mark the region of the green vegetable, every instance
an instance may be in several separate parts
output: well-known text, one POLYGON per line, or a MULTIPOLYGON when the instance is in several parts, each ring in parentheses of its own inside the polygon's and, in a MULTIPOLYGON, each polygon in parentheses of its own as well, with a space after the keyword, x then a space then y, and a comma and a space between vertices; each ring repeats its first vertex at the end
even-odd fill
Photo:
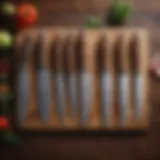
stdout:
POLYGON ((5 131, 1 132, 1 135, 2 141, 8 144, 13 145, 19 143, 20 143, 20 138, 16 135, 14 131, 10 130, 5 131))
POLYGON ((0 31, 0 49, 7 49, 11 47, 12 45, 12 36, 10 35, 11 34, 6 31, 0 31))
POLYGON ((12 96, 10 93, 0 93, 0 114, 4 115, 8 115, 6 116, 10 115, 11 111, 10 110, 10 104, 13 97, 12 96))
POLYGON ((12 97, 10 93, 0 93, 0 103, 4 103, 2 104, 7 103, 11 100, 12 97))
POLYGON ((91 16, 89 17, 88 17, 85 23, 85 26, 88 28, 98 28, 103 25, 102 24, 100 17, 96 16, 91 16))
POLYGON ((109 13, 108 19, 108 23, 111 25, 119 25, 124 24, 124 23, 128 17, 131 11, 131 7, 128 3, 121 0, 117 0, 111 7, 109 13))

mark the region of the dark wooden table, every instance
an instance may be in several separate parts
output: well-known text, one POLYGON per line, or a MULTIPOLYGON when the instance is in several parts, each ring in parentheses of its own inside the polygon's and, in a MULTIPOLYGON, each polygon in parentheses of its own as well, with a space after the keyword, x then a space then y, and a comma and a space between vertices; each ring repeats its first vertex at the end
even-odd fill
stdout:
MULTIPOLYGON (((152 75, 150 75, 150 82, 151 92, 150 90, 151 107, 150 126, 148 130, 145 135, 134 134, 119 135, 111 136, 107 134, 95 134, 91 136, 89 134, 77 135, 72 135, 66 134, 61 135, 55 134, 54 135, 48 134, 25 134, 24 141, 20 144, 14 147, 10 148, 1 145, 0 152, 0 160, 8 160, 13 159, 22 160, 48 160, 52 159, 61 160, 83 160, 90 160, 107 160, 156 160, 160 159, 160 81, 152 75)), ((61 25, 76 25, 83 24, 86 18, 86 15, 99 15, 105 22, 106 9, 113 0, 52 0, 39 1, 37 0, 33 3, 36 3, 39 9, 40 15, 38 26, 61 25)), ((150 31, 151 53, 159 50, 160 44, 160 0, 131 0, 135 8, 131 17, 128 24, 130 26, 142 26, 146 27, 150 31)), ((20 0, 13 0, 15 2, 19 4, 20 0)))

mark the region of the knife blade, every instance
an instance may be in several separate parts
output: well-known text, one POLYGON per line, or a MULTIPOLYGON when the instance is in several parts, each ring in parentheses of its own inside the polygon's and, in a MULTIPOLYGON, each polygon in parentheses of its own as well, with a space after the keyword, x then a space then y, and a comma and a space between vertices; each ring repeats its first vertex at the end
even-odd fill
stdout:
POLYGON ((76 60, 76 48, 75 41, 73 36, 68 36, 66 39, 66 41, 64 49, 64 67, 66 78, 66 87, 68 92, 67 96, 68 95, 70 110, 70 116, 73 117, 77 116, 78 111, 77 104, 78 106, 77 97, 77 77, 76 60))
POLYGON ((37 90, 38 100, 38 104, 41 120, 46 123, 49 121, 49 110, 50 112, 49 108, 51 99, 50 92, 50 85, 49 87, 50 79, 50 74, 48 70, 46 69, 39 69, 41 70, 37 71, 37 87, 38 85, 37 90))
POLYGON ((112 90, 113 92, 112 88, 113 84, 112 77, 110 73, 103 72, 101 76, 101 84, 102 100, 102 119, 103 123, 109 122, 111 118, 112 108, 111 110, 113 99, 113 95, 112 90))
POLYGON ((62 72, 57 72, 55 75, 54 80, 56 85, 55 86, 56 95, 55 93, 56 97, 56 99, 57 111, 59 120, 62 122, 64 121, 65 113, 65 105, 64 100, 65 102, 64 90, 64 86, 65 88, 64 83, 64 73, 62 72))
POLYGON ((111 118, 113 98, 113 91, 112 87, 113 87, 111 70, 110 69, 108 62, 109 59, 108 55, 110 54, 108 48, 107 37, 102 36, 99 41, 96 50, 96 55, 97 55, 96 59, 97 59, 98 75, 100 82, 99 80, 100 90, 100 96, 101 114, 101 121, 104 125, 105 124, 109 122, 110 122, 111 118))
POLYGON ((136 74, 135 77, 135 91, 136 89, 135 96, 135 105, 136 107, 135 112, 137 119, 139 119, 141 115, 142 111, 143 99, 144 83, 144 77, 140 74, 136 74))
POLYGON ((54 89, 55 95, 56 110, 58 117, 59 121, 62 123, 64 122, 65 112, 65 82, 64 65, 64 46, 64 40, 62 36, 58 34, 53 42, 52 47, 52 59, 51 57, 52 65, 52 76, 54 89))
POLYGON ((120 75, 119 90, 120 107, 121 116, 119 117, 121 117, 120 121, 122 125, 124 125, 127 119, 127 113, 128 109, 129 105, 128 107, 129 92, 129 78, 127 74, 124 73, 120 75))
POLYGON ((38 43, 39 49, 37 54, 40 54, 38 55, 37 56, 37 66, 36 70, 37 74, 36 76, 37 84, 37 89, 38 107, 39 111, 41 120, 42 121, 45 123, 48 123, 49 119, 50 107, 51 100, 50 89, 50 73, 45 63, 47 63, 43 60, 45 59, 44 57, 46 53, 45 46, 46 48, 46 36, 44 32, 41 32, 39 36, 39 40, 38 43))
POLYGON ((78 106, 77 101, 77 91, 76 93, 77 89, 77 78, 75 74, 71 74, 70 72, 68 79, 68 81, 69 85, 68 83, 69 89, 69 99, 71 110, 71 116, 76 116, 77 114, 77 104, 78 106))
POLYGON ((30 57, 30 56, 33 52, 34 44, 32 39, 31 36, 27 36, 26 38, 25 36, 25 41, 23 43, 21 53, 20 61, 20 65, 18 69, 17 80, 17 98, 18 96, 17 103, 17 118, 19 123, 22 124, 23 124, 26 118, 27 109, 27 105, 29 100, 29 84, 30 76, 28 70, 28 61, 30 57))
POLYGON ((124 46, 124 36, 120 35, 115 42, 115 44, 114 49, 115 47, 114 56, 114 62, 115 70, 117 87, 118 93, 117 91, 118 100, 117 98, 118 104, 117 102, 118 108, 118 113, 121 125, 124 125, 127 119, 128 104, 129 94, 129 76, 126 71, 126 65, 124 64, 128 63, 124 60, 126 59, 123 57, 128 55, 125 55, 124 46))
POLYGON ((84 125, 86 124, 89 118, 90 108, 91 94, 92 78, 90 74, 91 73, 89 73, 86 71, 82 71, 80 74, 80 96, 81 112, 82 110, 81 115, 81 124, 84 125))
POLYGON ((79 80, 79 89, 80 111, 81 111, 80 118, 80 124, 82 125, 86 125, 89 119, 90 107, 91 98, 92 80, 92 76, 88 69, 89 66, 87 65, 86 54, 88 53, 84 53, 84 46, 83 37, 84 36, 80 35, 76 43, 76 47, 77 55, 76 53, 77 68, 79 80))
POLYGON ((131 39, 130 46, 130 62, 133 81, 133 87, 134 85, 133 90, 134 99, 135 109, 134 107, 135 115, 136 119, 139 119, 141 115, 142 111, 143 100, 144 84, 144 78, 142 74, 141 74, 140 57, 139 49, 140 45, 139 38, 137 35, 133 35, 131 39))

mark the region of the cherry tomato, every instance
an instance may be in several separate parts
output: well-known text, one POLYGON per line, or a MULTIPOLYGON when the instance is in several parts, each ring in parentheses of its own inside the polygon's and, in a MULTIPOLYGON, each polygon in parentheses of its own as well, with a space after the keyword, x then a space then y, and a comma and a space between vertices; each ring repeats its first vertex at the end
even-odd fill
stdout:
POLYGON ((9 128, 9 122, 8 118, 4 117, 5 116, 0 116, 0 130, 4 130, 9 128))
POLYGON ((21 4, 19 7, 18 5, 17 12, 17 24, 19 29, 23 29, 30 26, 30 25, 34 24, 37 19, 37 11, 34 5, 33 5, 26 3, 21 4))

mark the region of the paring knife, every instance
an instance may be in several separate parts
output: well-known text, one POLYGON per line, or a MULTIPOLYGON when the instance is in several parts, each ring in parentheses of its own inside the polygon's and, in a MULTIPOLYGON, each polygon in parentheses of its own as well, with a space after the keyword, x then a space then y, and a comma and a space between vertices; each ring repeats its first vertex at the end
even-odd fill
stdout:
POLYGON ((40 114, 41 121, 44 121, 42 122, 47 123, 49 120, 49 115, 50 109, 49 111, 51 99, 50 88, 50 75, 49 68, 48 70, 46 63, 47 65, 47 56, 45 48, 46 46, 46 36, 44 32, 41 32, 39 36, 38 46, 37 60, 36 72, 37 76, 36 78, 37 82, 37 90, 38 106, 40 114))
POLYGON ((134 35, 131 40, 130 47, 130 61, 132 76, 133 81, 134 97, 135 111, 135 115, 137 119, 139 119, 141 115, 142 111, 143 100, 144 84, 144 78, 142 74, 141 73, 141 66, 140 61, 141 61, 139 49, 140 45, 139 38, 137 35, 134 35))
POLYGON ((97 61, 98 73, 100 77, 100 95, 101 113, 101 117, 102 123, 110 122, 112 113, 113 95, 113 88, 112 90, 113 85, 113 81, 110 67, 108 61, 108 55, 110 54, 108 49, 107 37, 101 37, 100 41, 98 42, 97 51, 96 49, 97 59, 96 57, 97 61))
POLYGON ((81 125, 86 125, 88 121, 89 117, 90 109, 91 93, 92 87, 92 77, 89 71, 89 67, 87 63, 87 56, 84 50, 84 47, 83 36, 80 35, 76 43, 77 46, 75 47, 77 48, 76 51, 77 51, 76 56, 77 65, 79 81, 79 89, 80 111, 81 111, 80 120, 81 125))
POLYGON ((74 37, 72 37, 68 36, 66 40, 66 41, 64 49, 64 60, 65 60, 64 64, 64 68, 66 76, 67 86, 68 95, 70 108, 70 113, 71 117, 73 117, 77 116, 78 112, 78 108, 77 95, 77 77, 76 60, 76 47, 74 37))
POLYGON ((25 37, 25 41, 23 43, 22 47, 22 51, 20 61, 20 65, 18 70, 17 81, 17 96, 18 98, 17 103, 18 109, 17 114, 18 122, 21 124, 23 124, 25 120, 26 116, 27 109, 27 105, 29 100, 29 82, 30 76, 28 70, 28 63, 30 56, 33 52, 33 48, 34 44, 31 36, 27 35, 29 36, 25 37))
POLYGON ((53 83, 55 94, 56 110, 57 110, 58 118, 61 122, 62 123, 63 123, 65 115, 65 82, 64 65, 64 38, 60 36, 62 35, 57 35, 55 42, 54 40, 53 42, 52 56, 51 61, 52 59, 52 71, 53 83))
POLYGON ((126 56, 124 50, 124 37, 122 35, 118 37, 115 43, 115 47, 114 58, 116 79, 117 86, 118 92, 117 91, 118 100, 117 98, 118 112, 120 113, 118 113, 120 120, 120 124, 123 126, 127 119, 128 104, 129 94, 129 75, 127 74, 126 67, 126 62, 124 57, 126 56))

